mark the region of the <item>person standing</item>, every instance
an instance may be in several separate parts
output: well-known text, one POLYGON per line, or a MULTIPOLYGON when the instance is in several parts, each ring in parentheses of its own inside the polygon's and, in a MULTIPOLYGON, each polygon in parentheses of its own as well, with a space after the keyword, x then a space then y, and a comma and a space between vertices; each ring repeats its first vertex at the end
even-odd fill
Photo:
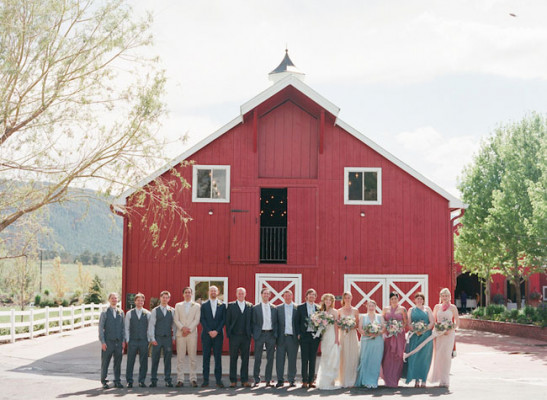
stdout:
POLYGON ((174 322, 177 328, 176 339, 177 361, 177 387, 182 387, 184 380, 184 372, 185 360, 189 359, 190 366, 189 373, 189 377, 192 387, 197 387, 197 342, 198 336, 197 331, 197 327, 200 321, 200 305, 192 300, 193 291, 191 287, 184 287, 183 294, 184 301, 180 302, 175 305, 174 322))
POLYGON ((327 293, 322 295, 320 311, 325 312, 331 316, 334 322, 327 326, 321 338, 321 348, 322 354, 317 377, 317 388, 324 390, 331 390, 336 389, 336 380, 339 374, 340 360, 339 328, 336 322, 338 319, 338 311, 334 308, 335 298, 333 294, 327 293))
POLYGON ((301 351, 302 372, 302 378, 303 380, 302 387, 307 388, 309 387, 314 388, 315 370, 317 353, 320 342, 320 337, 314 337, 314 332, 312 328, 308 323, 308 319, 316 312, 319 311, 319 306, 315 302, 317 295, 316 291, 311 288, 306 291, 306 302, 298 306, 297 310, 298 320, 298 328, 301 351))
POLYGON ((338 379, 341 387, 353 387, 355 383, 357 374, 357 368, 359 361, 359 341, 357 335, 357 329, 360 325, 358 308, 352 307, 352 293, 348 291, 342 295, 342 307, 338 310, 339 314, 339 318, 346 318, 355 320, 355 327, 348 330, 340 329, 340 369, 338 379))
POLYGON ((245 301, 246 289, 242 287, 236 288, 236 296, 237 300, 228 304, 226 315, 226 334, 229 340, 230 368, 229 376, 230 380, 230 387, 236 387, 237 383, 237 361, 239 356, 241 357, 240 378, 242 387, 250 387, 248 373, 251 336, 251 317, 252 303, 245 301))
POLYGON ((384 340, 382 334, 385 328, 385 324, 382 315, 376 313, 377 303, 373 300, 369 299, 367 302, 367 313, 360 319, 362 321, 358 330, 361 336, 360 357, 355 387, 377 388, 380 374, 384 348, 384 340), (369 327, 376 326, 375 332, 369 327))
POLYGON ((135 295, 134 301, 136 307, 128 312, 125 317, 125 340, 127 343, 127 355, 126 378, 128 388, 133 388, 133 377, 134 365, 137 354, 139 354, 139 373, 138 377, 139 387, 145 387, 145 380, 148 368, 148 339, 147 337, 150 312, 143 308, 145 301, 145 296, 141 292, 135 295))
POLYGON ((285 290, 282 295, 285 303, 277 307, 277 325, 278 331, 277 335, 276 368, 278 382, 275 387, 283 387, 284 383, 284 371, 285 359, 288 359, 288 372, 287 376, 290 387, 295 387, 296 367, 298 347, 298 323, 296 306, 293 302, 293 293, 289 290, 285 290))
MULTIPOLYGON (((407 352, 411 352, 423 343, 429 340, 434 326, 434 319, 431 309, 425 305, 425 295, 421 292, 417 292, 414 297, 415 306, 409 309, 408 314, 409 328, 412 333, 408 343, 408 348, 407 352), (424 331, 416 331, 413 324, 421 322, 428 329, 424 331)), ((408 367, 406 375, 406 384, 415 379, 415 387, 426 387, 426 382, 429 371, 432 358, 433 348, 433 343, 429 342, 418 352, 407 359, 408 367)))
POLYGON ((124 344, 124 315, 123 311, 117 308, 118 298, 118 294, 113 292, 109 294, 108 299, 110 305, 106 310, 101 313, 99 321, 99 339, 101 343, 101 382, 104 389, 109 389, 107 377, 108 367, 113 356, 114 359, 114 387, 119 388, 123 388, 121 381, 121 367, 122 355, 124 344))
POLYGON ((261 302, 253 307, 251 320, 253 337, 255 343, 254 352, 254 367, 253 371, 254 383, 253 387, 259 386, 260 380, 260 370, 263 350, 265 345, 267 361, 265 372, 266 387, 271 387, 272 374, 273 370, 274 359, 277 330, 277 319, 276 308, 268 302, 272 294, 268 288, 261 289, 261 302))
POLYGON ((200 320, 203 329, 201 334, 203 357, 203 380, 202 387, 209 387, 210 363, 211 352, 213 352, 215 363, 214 373, 216 381, 216 386, 220 388, 224 387, 222 380, 222 365, 221 358, 223 342, 223 330, 226 319, 226 306, 218 297, 219 291, 217 287, 213 285, 209 287, 209 300, 202 304, 200 320))
POLYGON ((399 304, 399 294, 391 291, 389 301, 391 302, 389 307, 384 308, 383 313, 383 317, 387 324, 392 320, 399 321, 402 325, 402 330, 395 334, 387 333, 384 342, 384 354, 382 362, 382 377, 387 387, 398 387, 399 381, 402 375, 403 369, 403 356, 406 342, 405 335, 405 328, 407 325, 407 310, 399 304))
POLYGON ((174 309, 168 303, 171 297, 170 292, 163 290, 160 294, 160 305, 154 308, 151 313, 148 332, 149 340, 152 345, 152 358, 151 381, 150 387, 157 387, 157 374, 161 352, 163 349, 164 363, 164 377, 166 387, 173 387, 171 375, 171 369, 173 338, 173 334, 176 330, 176 326, 174 323, 174 309))

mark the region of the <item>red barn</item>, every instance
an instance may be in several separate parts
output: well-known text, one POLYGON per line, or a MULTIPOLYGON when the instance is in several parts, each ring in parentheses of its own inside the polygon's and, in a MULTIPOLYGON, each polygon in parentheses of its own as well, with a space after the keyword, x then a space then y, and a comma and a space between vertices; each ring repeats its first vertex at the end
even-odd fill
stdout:
MULTIPOLYGON (((241 106, 240 115, 143 182, 143 188, 159 176, 166 177, 173 166, 191 185, 191 190, 178 190, 174 193, 193 219, 189 224, 189 248, 171 255, 145 244, 151 239, 138 218, 125 217, 123 260, 123 292, 126 297, 140 291, 150 298, 166 288, 173 294, 172 302, 182 301, 182 287, 193 286, 197 298, 205 296, 209 285, 215 282, 220 288, 225 301, 234 300, 236 287, 246 287, 249 301, 258 300, 261 286, 270 286, 275 304, 280 303, 283 288, 292 288, 297 302, 301 302, 306 289, 312 287, 320 294, 330 292, 338 296, 348 289, 353 293, 355 305, 361 308, 368 297, 375 299, 380 307, 387 304, 389 291, 398 291, 405 306, 411 305, 415 291, 424 291, 429 304, 435 304, 440 288, 455 286, 455 270, 453 266, 453 222, 450 214, 465 208, 463 203, 338 118, 339 109, 303 82, 303 74, 296 70, 287 53, 281 64, 270 75, 275 84, 241 106), (186 159, 195 163, 186 167, 178 165, 186 159)), ((130 191, 122 197, 129 205, 134 199, 130 191)))

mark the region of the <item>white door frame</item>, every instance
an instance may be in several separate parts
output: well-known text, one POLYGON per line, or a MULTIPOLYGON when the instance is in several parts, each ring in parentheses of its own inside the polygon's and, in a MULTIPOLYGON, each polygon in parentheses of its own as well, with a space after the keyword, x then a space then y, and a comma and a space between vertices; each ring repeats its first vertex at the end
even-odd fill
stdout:
POLYGON ((300 304, 302 295, 302 274, 274 273, 255 273, 255 304, 260 303, 261 299, 260 293, 262 285, 266 286, 271 291, 272 295, 270 302, 273 303, 278 299, 282 301, 282 293, 286 290, 292 289, 294 296, 293 300, 296 304, 300 304), (278 291, 268 284, 268 281, 289 282, 282 290, 278 291))

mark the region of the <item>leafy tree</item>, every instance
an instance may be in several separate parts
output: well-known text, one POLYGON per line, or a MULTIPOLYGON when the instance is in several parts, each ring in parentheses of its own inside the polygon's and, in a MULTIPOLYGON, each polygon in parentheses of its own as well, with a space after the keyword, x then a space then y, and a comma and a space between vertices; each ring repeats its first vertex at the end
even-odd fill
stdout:
POLYGON ((105 301, 104 285, 98 275, 95 275, 91 284, 89 288, 88 293, 85 297, 84 300, 86 304, 92 303, 99 304, 105 301))
MULTIPOLYGON (((153 42, 150 33, 151 16, 137 20, 133 14, 130 0, 3 0, 0 5, 0 167, 0 233, 45 206, 71 200, 85 200, 85 194, 68 191, 71 185, 84 187, 91 181, 99 185, 105 202, 111 202, 110 194, 126 190, 168 160, 160 158, 165 145, 156 134, 166 110, 162 99, 165 83, 164 72, 158 68, 157 59, 148 57, 146 48, 153 42)), ((162 210, 168 217, 179 216, 177 228, 185 232, 187 215, 170 194, 166 181, 158 177, 146 195, 146 207, 155 217, 147 222, 164 228, 162 210)), ((143 213, 144 202, 138 201, 121 211, 143 213)), ((184 188, 188 186, 183 178, 172 172, 169 180, 177 179, 184 188)), ((186 240, 182 234, 177 237, 181 246, 186 240)))
POLYGON ((90 251, 89 250, 85 250, 84 252, 80 254, 79 259, 84 265, 91 265, 92 263, 92 255, 90 251))
POLYGON ((56 257, 53 261, 53 267, 50 273, 50 279, 57 301, 61 303, 65 295, 66 289, 66 282, 64 274, 64 269, 62 266, 60 257, 56 257))
POLYGON ((91 276, 90 276, 88 271, 85 271, 81 262, 77 262, 78 268, 78 273, 77 280, 78 290, 80 294, 79 299, 81 301, 84 294, 91 284, 91 276))
POLYGON ((12 261, 13 262, 6 280, 6 284, 13 296, 14 303, 19 306, 21 310, 24 310, 26 305, 32 300, 35 291, 36 275, 36 267, 30 263, 28 257, 20 257, 12 261))
POLYGON ((110 251, 105 255, 102 258, 103 265, 106 267, 110 267, 120 265, 121 263, 120 257, 118 256, 114 253, 110 251))
POLYGON ((91 261, 92 265, 99 265, 101 261, 101 254, 97 252, 93 253, 91 261))
POLYGON ((520 283, 526 281, 531 274, 545 271, 547 241, 541 227, 545 227, 547 217, 545 200, 545 155, 547 124, 544 117, 535 114, 517 123, 499 127, 482 147, 470 166, 465 169, 459 186, 464 202, 469 203, 469 207, 462 219, 463 226, 456 241, 456 260, 463 265, 465 269, 485 280, 489 280, 493 273, 501 273, 515 286, 518 308, 521 303, 520 283))

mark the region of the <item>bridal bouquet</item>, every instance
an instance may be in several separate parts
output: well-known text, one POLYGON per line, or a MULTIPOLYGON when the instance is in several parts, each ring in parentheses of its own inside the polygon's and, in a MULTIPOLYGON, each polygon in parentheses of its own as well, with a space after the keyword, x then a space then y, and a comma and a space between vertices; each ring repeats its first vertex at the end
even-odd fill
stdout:
POLYGON ((313 337, 316 338, 320 337, 325 331, 329 325, 333 325, 335 322, 334 316, 324 311, 318 311, 311 315, 311 316, 308 320, 308 327, 312 329, 314 333, 313 337))
POLYGON ((378 336, 382 333, 382 329, 381 325, 376 322, 371 322, 371 323, 364 326, 363 330, 366 336, 370 336, 373 339, 378 336))
POLYGON ((356 321, 354 317, 352 316, 343 316, 337 321, 337 325, 342 329, 347 332, 348 332, 356 326, 356 321))
POLYGON ((428 324, 427 324, 423 321, 414 321, 416 322, 411 322, 412 329, 416 335, 417 334, 419 336, 426 332, 429 329, 428 324))
POLYGON ((435 324, 435 330, 441 333, 447 332, 448 331, 454 328, 454 325, 452 321, 450 320, 444 320, 444 321, 436 323, 435 324))
POLYGON ((391 337, 397 335, 403 331, 403 322, 396 319, 389 319, 386 324, 387 337, 391 337))

